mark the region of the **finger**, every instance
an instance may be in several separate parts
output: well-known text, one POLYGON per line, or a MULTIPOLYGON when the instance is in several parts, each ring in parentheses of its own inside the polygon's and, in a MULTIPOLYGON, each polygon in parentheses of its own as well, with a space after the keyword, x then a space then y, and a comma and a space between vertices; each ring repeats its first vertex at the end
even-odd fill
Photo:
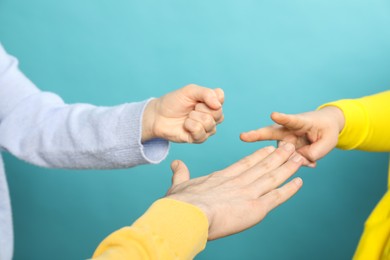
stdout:
POLYGON ((278 148, 273 152, 261 161, 248 170, 244 173, 246 177, 246 181, 253 181, 257 179, 263 175, 278 168, 287 161, 290 157, 295 151, 295 148, 293 144, 289 143, 285 143, 285 144, 278 148))
POLYGON ((203 103, 198 103, 195 107, 195 111, 206 113, 211 115, 217 123, 221 123, 223 120, 223 113, 222 109, 215 110, 211 109, 203 103))
MULTIPOLYGON (((315 168, 316 166, 316 162, 313 162, 307 159, 306 157, 302 156, 302 165, 305 166, 312 168, 315 168)), ((296 151, 291 155, 290 159, 297 154, 303 155, 299 153, 299 149, 296 149, 296 151)), ((279 141, 277 147, 279 147, 287 142, 283 141, 279 141)), ((297 148, 297 146, 295 147, 297 148)))
POLYGON ((303 160, 302 156, 298 154, 295 154, 285 163, 278 168, 263 175, 252 183, 249 187, 255 191, 258 197, 265 194, 278 187, 294 174, 296 173, 298 169, 302 166, 303 160))
POLYGON ((215 129, 216 123, 213 117, 209 114, 201 112, 195 111, 191 111, 189 115, 189 118, 193 119, 193 120, 198 122, 203 126, 204 130, 208 133, 215 129))
POLYGON ((331 134, 324 134, 324 136, 320 137, 317 141, 309 145, 304 146, 298 149, 298 152, 301 154, 311 162, 314 162, 322 158, 327 154, 336 146, 338 138, 338 136, 334 136, 331 134))
POLYGON ((295 178, 295 179, 286 184, 280 188, 273 190, 266 194, 260 197, 256 201, 259 209, 266 209, 267 213, 269 212, 292 197, 301 188, 303 184, 303 182, 301 178, 295 178))
POLYGON ((308 167, 311 168, 316 168, 317 164, 317 162, 313 162, 309 163, 304 163, 303 165, 308 167))
MULTIPOLYGON (((295 144, 296 151, 291 156, 291 157, 297 154, 298 154, 302 155, 302 159, 303 161, 302 165, 305 166, 312 168, 315 168, 317 166, 317 162, 313 162, 309 160, 299 152, 300 150, 299 144, 296 144, 296 138, 295 139, 291 138, 284 138, 287 140, 291 139, 292 140, 286 142, 293 143, 295 144)), ((278 141, 278 145, 277 146, 279 147, 285 143, 287 143, 284 141, 278 141)), ((304 145, 309 145, 308 143, 304 145)))
POLYGON ((216 92, 213 90, 208 88, 202 87, 192 84, 183 88, 185 95, 189 98, 194 101, 201 102, 205 103, 208 107, 215 110, 219 109, 223 106, 222 105, 218 99, 216 92))
POLYGON ((310 128, 311 124, 312 123, 301 116, 297 115, 288 115, 276 112, 271 113, 271 119, 276 123, 283 126, 293 130, 297 130, 306 129, 310 128))
POLYGON ((317 164, 316 162, 313 162, 304 157, 303 155, 298 152, 296 153, 299 154, 302 156, 302 165, 310 168, 315 168, 317 164))
POLYGON ((179 160, 176 160, 171 163, 172 174, 173 172, 172 179, 172 185, 174 186, 189 180, 190 179, 190 175, 189 171, 187 167, 183 162, 179 160))
POLYGON ((247 142, 252 142, 268 140, 282 140, 288 136, 289 135, 291 135, 291 132, 287 129, 278 125, 271 125, 273 126, 269 126, 255 130, 254 130, 247 132, 241 133, 240 138, 242 141, 247 142))
POLYGON ((196 142, 194 143, 198 143, 202 142, 207 139, 207 134, 202 124, 190 118, 187 118, 184 123, 184 128, 189 132, 191 140, 188 140, 189 143, 196 142))
POLYGON ((237 162, 228 167, 221 171, 219 172, 222 174, 230 176, 239 175, 243 172, 251 168, 258 163, 271 154, 276 148, 272 146, 268 146, 258 150, 250 155, 245 157, 237 162))
POLYGON ((223 104, 224 102, 224 91, 220 88, 216 88, 215 90, 214 88, 214 92, 215 92, 220 103, 223 104))

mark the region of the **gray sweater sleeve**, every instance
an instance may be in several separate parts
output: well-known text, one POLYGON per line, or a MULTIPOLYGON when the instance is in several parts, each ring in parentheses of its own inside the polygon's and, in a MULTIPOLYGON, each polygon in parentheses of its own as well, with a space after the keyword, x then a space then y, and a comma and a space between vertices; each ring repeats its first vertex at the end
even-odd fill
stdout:
POLYGON ((125 104, 113 107, 98 107, 87 104, 65 104, 60 97, 52 93, 40 91, 18 68, 18 63, 16 59, 8 55, 0 44, 0 148, 11 153, 17 157, 34 164, 45 167, 76 168, 125 168, 147 163, 159 163, 166 157, 169 149, 168 141, 160 139, 155 139, 142 144, 141 140, 143 111, 148 101, 125 104))

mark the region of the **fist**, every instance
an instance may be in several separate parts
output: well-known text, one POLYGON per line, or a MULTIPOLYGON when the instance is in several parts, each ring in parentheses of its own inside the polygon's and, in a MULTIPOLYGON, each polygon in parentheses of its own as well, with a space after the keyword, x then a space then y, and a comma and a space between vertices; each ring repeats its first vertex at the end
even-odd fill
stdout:
POLYGON ((143 132, 142 141, 146 141, 155 138, 162 138, 173 142, 182 143, 202 143, 216 133, 216 126, 224 120, 222 108, 224 101, 224 93, 222 89, 210 89, 192 84, 167 94, 159 98, 152 100, 147 106, 144 113, 143 122, 143 132))

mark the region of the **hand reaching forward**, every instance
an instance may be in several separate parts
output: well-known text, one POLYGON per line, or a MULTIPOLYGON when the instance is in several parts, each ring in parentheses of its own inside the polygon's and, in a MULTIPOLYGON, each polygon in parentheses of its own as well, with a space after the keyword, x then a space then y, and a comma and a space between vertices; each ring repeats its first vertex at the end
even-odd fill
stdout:
POLYGON ((296 146, 297 152, 304 156, 304 166, 315 167, 317 160, 323 157, 333 149, 337 145, 339 133, 342 131, 345 121, 343 113, 341 110, 334 106, 327 106, 319 110, 295 115, 288 115, 275 112, 271 115, 272 120, 277 124, 241 134, 240 139, 246 142, 251 142, 267 140, 272 140, 283 141, 292 143, 296 146))
POLYGON ((261 149, 223 170, 215 172, 209 175, 190 180, 190 174, 185 164, 180 161, 174 161, 171 166, 173 172, 172 185, 168 192, 167 197, 192 204, 200 208, 207 215, 209 226, 208 240, 212 240, 240 232, 255 225, 263 219, 270 211, 290 198, 302 187, 302 181, 299 177, 279 188, 282 184, 298 170, 302 163, 302 157, 298 154, 291 156, 294 152, 294 145, 286 143, 279 148, 269 147, 261 149))
POLYGON ((207 140, 208 137, 216 133, 216 125, 223 121, 222 105, 224 101, 224 94, 222 89, 210 89, 191 84, 178 90, 174 91, 154 100, 150 101, 145 110, 143 118, 143 127, 142 142, 155 138, 162 138, 171 141, 180 143, 184 142, 191 143, 201 143, 207 140))

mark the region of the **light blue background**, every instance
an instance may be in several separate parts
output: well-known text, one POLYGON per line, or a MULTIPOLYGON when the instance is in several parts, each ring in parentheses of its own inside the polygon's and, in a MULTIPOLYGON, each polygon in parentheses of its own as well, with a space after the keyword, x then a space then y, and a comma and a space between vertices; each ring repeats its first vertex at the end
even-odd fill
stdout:
MULTIPOLYGON (((325 102, 342 98, 353 98, 385 90, 390 86, 390 2, 382 0, 254 1, 247 0, 233 1, 229 0, 199 1, 168 0, 164 1, 136 0, 118 1, 84 0, 53 1, 49 0, 0 0, 0 40, 8 51, 20 59, 22 69, 41 89, 58 93, 69 103, 86 102, 98 105, 112 105, 159 96, 190 83, 223 88, 226 95, 225 122, 219 126, 217 135, 202 145, 173 144, 168 158, 161 164, 125 170, 97 171, 77 171, 44 169, 29 165, 6 154, 6 168, 12 196, 15 230, 15 259, 80 259, 90 257, 98 243, 109 233, 131 223, 145 211, 152 202, 163 195, 169 186, 171 175, 168 164, 174 159, 182 159, 187 163, 193 176, 200 176, 222 168, 268 143, 245 144, 239 141, 238 133, 270 124, 269 114, 274 110, 292 113, 310 110, 325 102)), ((198 259, 351 259, 365 220, 386 189, 387 154, 335 151, 319 162, 318 169, 301 169, 298 175, 304 179, 304 187, 291 201, 272 212, 262 223, 243 233, 209 243, 198 259)))

